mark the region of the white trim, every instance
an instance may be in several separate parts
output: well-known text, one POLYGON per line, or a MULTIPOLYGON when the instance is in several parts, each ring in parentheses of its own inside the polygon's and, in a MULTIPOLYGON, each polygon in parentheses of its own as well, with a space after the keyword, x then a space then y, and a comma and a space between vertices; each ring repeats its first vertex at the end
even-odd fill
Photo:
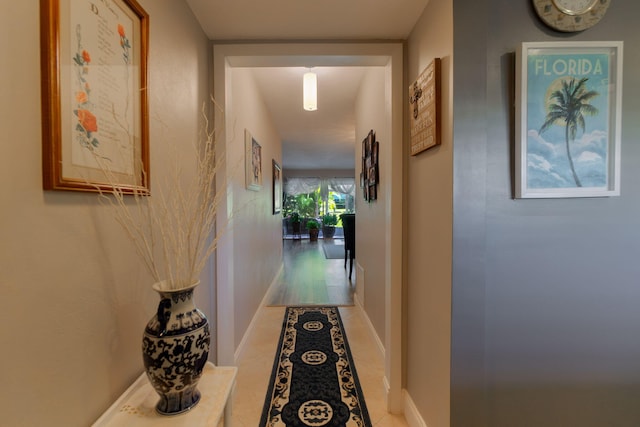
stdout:
POLYGON ((389 381, 385 375, 382 379, 384 391, 385 401, 388 401, 389 399, 390 387, 389 381))
POLYGON ((240 360, 243 355, 245 350, 246 344, 253 331, 257 322, 258 315, 261 311, 262 307, 266 306, 269 299, 273 290, 276 286, 283 271, 284 264, 282 262, 271 283, 257 309, 253 316, 251 321, 244 334, 242 339, 237 348, 234 354, 235 366, 238 366, 240 360))
POLYGON ((390 59, 387 68, 385 104, 388 109, 392 142, 387 150, 391 166, 385 175, 389 182, 389 196, 386 200, 385 210, 389 222, 386 228, 385 247, 386 270, 385 275, 385 335, 384 339, 385 357, 385 376, 389 382, 389 392, 387 396, 387 410, 392 413, 402 412, 403 366, 403 348, 402 304, 403 264, 403 168, 404 148, 403 131, 404 127, 403 112, 405 91, 403 77, 403 54, 401 46, 396 45, 389 55, 390 59))
MULTIPOLYGON (((354 293, 354 302, 360 313, 362 317, 365 322, 370 335, 374 340, 380 356, 383 361, 385 358, 385 350, 384 345, 382 341, 379 337, 371 321, 363 307, 359 298, 357 294, 354 293)), ((385 390, 388 392, 389 388, 387 382, 385 390)))
MULTIPOLYGON (((226 230, 220 237, 217 247, 215 259, 211 258, 210 263, 215 263, 216 279, 216 325, 225 325, 224 329, 220 327, 215 329, 216 339, 217 364, 223 366, 233 364, 234 353, 235 315, 233 260, 234 236, 232 211, 233 207, 233 190, 231 185, 226 185, 226 178, 220 181, 216 180, 217 191, 222 191, 226 192, 226 197, 221 198, 220 205, 217 211, 217 224, 226 224, 226 230)), ((229 152, 226 148, 229 143, 228 138, 224 130, 230 118, 216 111, 215 123, 225 123, 221 128, 216 150, 227 159, 221 165, 221 169, 218 174, 226 177, 228 172, 226 168, 229 152)), ((227 112, 227 107, 230 100, 226 99, 227 85, 226 79, 215 79, 215 93, 223 106, 223 110, 227 112)), ((214 51, 213 76, 225 76, 229 68, 227 60, 214 51)))
POLYGON ((357 296, 359 306, 364 310, 364 306, 366 302, 365 293, 365 285, 364 287, 365 279, 365 273, 364 269, 361 264, 359 264, 356 259, 355 263, 356 269, 356 286, 354 296, 354 302, 357 296))
POLYGON ((419 412, 407 390, 403 388, 404 414, 405 419, 410 427, 427 427, 426 423, 419 412))

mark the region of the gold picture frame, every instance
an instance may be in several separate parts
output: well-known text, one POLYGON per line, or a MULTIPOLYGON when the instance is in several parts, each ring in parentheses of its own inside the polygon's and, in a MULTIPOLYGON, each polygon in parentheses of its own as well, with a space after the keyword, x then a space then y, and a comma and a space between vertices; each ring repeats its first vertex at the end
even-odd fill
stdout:
POLYGON ((149 189, 149 162, 147 84, 147 67, 149 16, 135 0, 105 0, 98 2, 63 0, 40 0, 41 35, 43 186, 44 190, 108 191, 115 186, 125 193, 147 193, 149 189))

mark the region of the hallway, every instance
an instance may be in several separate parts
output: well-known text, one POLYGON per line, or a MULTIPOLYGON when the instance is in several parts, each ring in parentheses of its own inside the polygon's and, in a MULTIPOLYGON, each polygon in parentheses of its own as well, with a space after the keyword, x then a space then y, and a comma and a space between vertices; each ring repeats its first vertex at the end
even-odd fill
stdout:
MULTIPOLYGON (((322 247, 324 243, 321 238, 317 243, 306 240, 298 241, 284 240, 284 268, 278 281, 272 290, 268 304, 282 298, 286 305, 309 304, 340 305, 340 313, 351 349, 371 420, 374 427, 408 427, 404 417, 385 412, 385 400, 383 382, 384 362, 362 312, 356 305, 346 305, 345 295, 350 297, 355 288, 355 275, 350 285, 348 277, 348 270, 344 270, 344 259, 326 259, 322 247)), ((232 419, 234 427, 253 427, 258 426, 273 364, 285 310, 284 305, 274 306, 269 305, 261 307, 254 320, 254 326, 246 342, 238 361, 238 374, 233 403, 233 414, 232 419)), ((327 244, 342 243, 336 238, 335 241, 327 240, 327 244)))
POLYGON ((344 252, 344 239, 319 239, 316 243, 303 238, 294 240, 287 239, 283 241, 283 269, 267 300, 267 305, 271 306, 290 305, 354 305, 353 294, 355 290, 355 273, 350 282, 344 268, 344 258, 336 259, 329 259, 325 258, 324 246, 336 247, 342 256, 344 252))

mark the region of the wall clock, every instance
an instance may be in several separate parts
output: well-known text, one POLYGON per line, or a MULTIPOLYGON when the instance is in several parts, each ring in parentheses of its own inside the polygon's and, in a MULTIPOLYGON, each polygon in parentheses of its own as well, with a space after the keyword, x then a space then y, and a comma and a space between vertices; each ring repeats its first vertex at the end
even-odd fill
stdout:
POLYGON ((593 26, 599 22, 605 14, 612 0, 532 0, 535 9, 538 15, 545 24, 556 30, 564 32, 575 32, 582 31, 593 26))

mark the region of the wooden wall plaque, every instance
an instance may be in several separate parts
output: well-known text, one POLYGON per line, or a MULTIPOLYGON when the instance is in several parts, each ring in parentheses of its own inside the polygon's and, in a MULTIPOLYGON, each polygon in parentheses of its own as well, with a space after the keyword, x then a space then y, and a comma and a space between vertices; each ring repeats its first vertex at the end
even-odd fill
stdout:
POLYGON ((440 114, 440 101, 441 97, 440 78, 440 58, 435 58, 423 71, 409 88, 410 104, 410 139, 411 155, 415 155, 423 151, 433 147, 441 143, 440 114))

